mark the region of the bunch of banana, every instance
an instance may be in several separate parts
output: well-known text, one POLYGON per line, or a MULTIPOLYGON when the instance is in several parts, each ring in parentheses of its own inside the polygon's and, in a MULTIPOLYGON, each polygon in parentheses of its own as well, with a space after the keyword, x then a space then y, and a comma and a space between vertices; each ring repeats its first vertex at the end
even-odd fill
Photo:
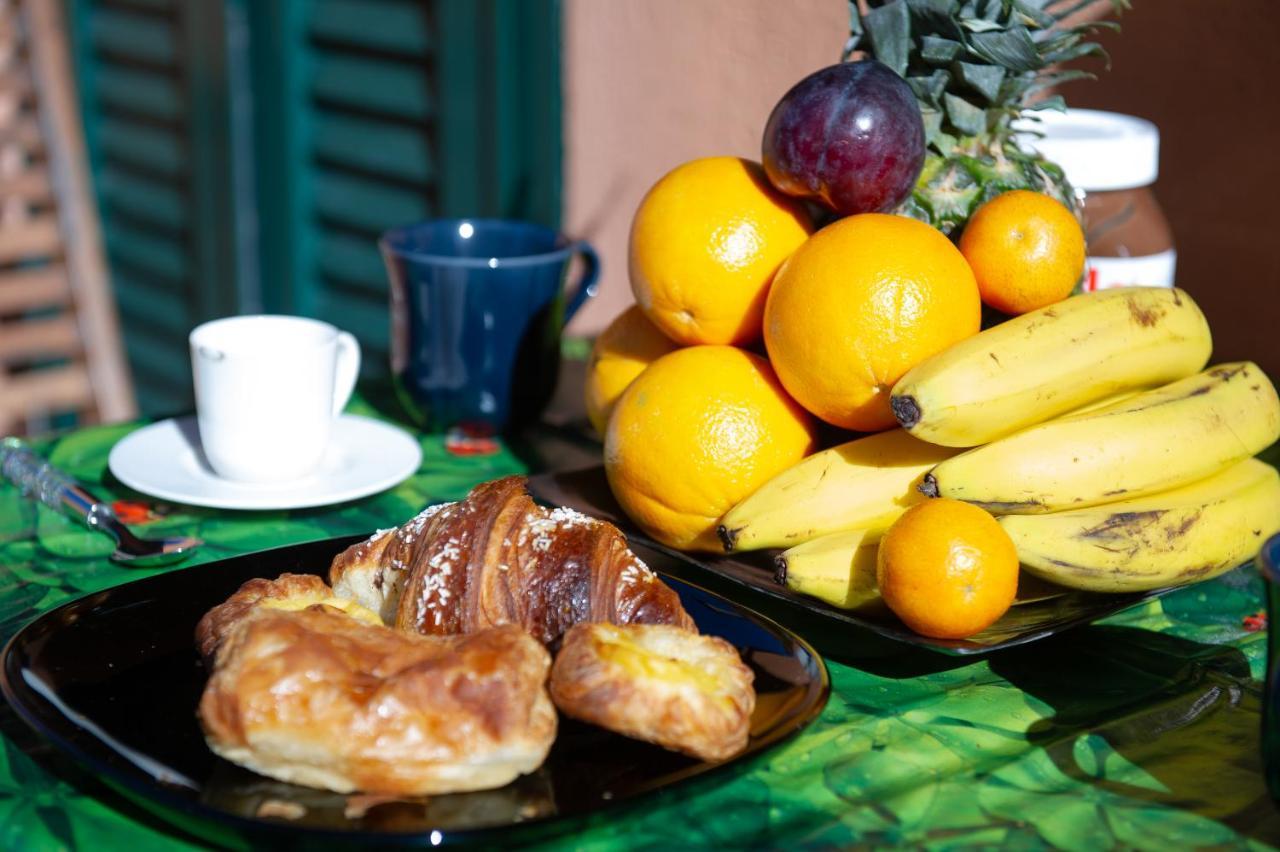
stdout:
POLYGON ((779 583, 843 608, 866 608, 878 600, 874 576, 878 539, 900 514, 924 496, 954 498, 977 504, 1000 517, 1029 573, 1064 586, 1098 591, 1128 591, 1183 584, 1216 575, 1249 559, 1262 539, 1280 528, 1280 477, 1269 466, 1248 459, 1280 438, 1280 398, 1270 380, 1250 361, 1204 368, 1212 343, 1201 311, 1182 290, 1132 288, 1081 295, 994 327, 931 358, 908 373, 892 390, 893 409, 904 429, 867 437, 816 454, 776 477, 725 515, 718 530, 726 551, 788 547, 776 560, 779 583))
POLYGON ((1195 373, 1206 365, 1212 348, 1209 328, 1201 311, 1184 291, 1164 288, 1124 288, 1086 294, 1016 317, 956 344, 910 370, 892 389, 891 406, 900 424, 915 436, 935 444, 959 447, 978 446, 1125 390, 1155 387, 1195 373))
POLYGON ((1102 592, 1126 592, 1162 588, 1212 578, 1251 559, 1266 538, 1280 530, 1280 476, 1274 467, 1255 459, 1246 459, 1206 479, 1157 495, 1111 503, 1095 507, 1040 515, 1007 515, 998 520, 1013 540, 1024 568, 1039 577, 1067 587, 1102 592))
MULTIPOLYGON (((1036 576, 1065 587, 1102 592, 1142 591, 1209 579, 1249 560, 1265 538, 1280 531, 1280 476, 1272 466, 1248 457, 1280 438, 1280 402, 1270 381, 1255 364, 1224 364, 1161 388, 1092 406, 942 462, 923 478, 922 491, 977 503, 992 511, 1013 540, 1024 568, 1036 576)), ((821 537, 779 555, 779 582, 843 608, 861 608, 876 600, 874 572, 876 532, 859 531, 821 537)))
POLYGON ((776 476, 723 516, 717 532, 726 552, 790 546, 830 533, 854 529, 868 529, 881 533, 909 506, 924 499, 918 488, 925 473, 958 451, 921 442, 899 428, 851 441, 814 454, 776 476))
POLYGON ((1207 477, 1260 451, 1280 438, 1280 400, 1272 383, 1254 363, 1244 362, 1220 365, 1165 386, 1108 405, 1047 422, 941 462, 923 480, 925 494, 965 500, 999 514, 1030 514, 1082 508, 1161 492, 1207 477))

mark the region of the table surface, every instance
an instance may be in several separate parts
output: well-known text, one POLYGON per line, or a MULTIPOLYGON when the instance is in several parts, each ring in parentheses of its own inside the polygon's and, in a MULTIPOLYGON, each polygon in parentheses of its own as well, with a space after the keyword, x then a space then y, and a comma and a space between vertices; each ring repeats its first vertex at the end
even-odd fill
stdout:
MULTIPOLYGON (((548 841, 586 849, 623 847, 866 846, 1064 848, 1263 847, 1280 841, 1280 814, 1265 793, 1259 757, 1259 726, 1266 639, 1257 617, 1264 605, 1260 580, 1250 566, 1067 634, 976 660, 952 658, 872 641, 863 635, 820 635, 791 620, 827 657, 834 690, 819 720, 787 744, 721 774, 569 826, 569 833, 548 841)), ((38 450, 107 499, 130 499, 153 532, 197 533, 207 543, 186 566, 265 548, 397 525, 431 502, 459 498, 477 481, 590 457, 597 449, 552 430, 484 457, 454 457, 440 435, 421 435, 425 459, 416 475, 393 490, 353 503, 304 511, 240 513, 161 505, 128 491, 105 471, 109 447, 139 424, 83 429, 37 444, 38 450)), ((201 844, 121 798, 47 746, 3 705, 0 718, 0 849, 110 848, 149 849, 199 848, 201 844)), ((138 571, 109 563, 110 542, 0 486, 0 639, 6 639, 36 614, 84 594, 140 577, 138 571)))

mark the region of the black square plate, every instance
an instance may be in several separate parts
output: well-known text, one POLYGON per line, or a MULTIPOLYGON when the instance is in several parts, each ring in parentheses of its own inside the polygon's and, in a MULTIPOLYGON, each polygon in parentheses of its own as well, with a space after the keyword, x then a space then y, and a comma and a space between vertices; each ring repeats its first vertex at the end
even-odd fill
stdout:
MULTIPOLYGON (((697 587, 664 575, 702 632, 723 637, 737 648, 754 673, 758 697, 747 750, 729 761, 711 765, 564 718, 548 760, 540 770, 498 790, 369 805, 369 800, 300 787, 264 778, 217 758, 205 744, 194 713, 207 676, 193 644, 197 619, 252 577, 274 577, 284 572, 324 574, 333 556, 360 538, 346 537, 286 547, 205 564, 119 586, 58 607, 24 627, 5 648, 0 688, 17 713, 52 743, 143 806, 210 841, 234 845, 433 845, 453 841, 513 842, 513 831, 551 833, 573 826, 572 817, 597 812, 759 754, 809 724, 826 704, 830 681, 821 659, 805 642, 769 620, 697 587)), ((634 551, 659 574, 675 560, 642 545, 634 551)))

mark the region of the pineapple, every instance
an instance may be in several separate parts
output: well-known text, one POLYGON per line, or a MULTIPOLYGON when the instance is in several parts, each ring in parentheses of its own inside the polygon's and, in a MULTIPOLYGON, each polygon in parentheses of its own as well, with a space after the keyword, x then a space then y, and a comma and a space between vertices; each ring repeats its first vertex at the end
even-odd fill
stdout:
MULTIPOLYGON (((1063 82, 1095 76, 1083 70, 1051 70, 1050 66, 1088 55, 1106 56, 1101 46, 1084 39, 1093 30, 1117 26, 1105 21, 1065 27, 1062 20, 1095 0, 849 0, 851 33, 845 47, 844 58, 859 50, 883 62, 904 77, 916 95, 924 120, 927 148, 923 170, 912 195, 898 211, 956 235, 979 205, 1002 192, 1026 188, 1053 196, 1079 214, 1077 197, 1060 167, 1017 145, 1013 123, 1040 110, 1066 108, 1060 94, 1029 103, 1030 96, 1063 82)), ((1129 0, 1110 0, 1114 9, 1126 8, 1129 0)))

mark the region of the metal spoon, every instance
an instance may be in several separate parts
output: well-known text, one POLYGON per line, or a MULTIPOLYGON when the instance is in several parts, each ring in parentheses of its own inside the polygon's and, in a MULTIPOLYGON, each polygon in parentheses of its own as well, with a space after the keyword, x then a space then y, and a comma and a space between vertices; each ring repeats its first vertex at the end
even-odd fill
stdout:
POLYGON ((117 547, 110 559, 136 567, 156 567, 173 563, 186 558, 203 542, 199 538, 180 536, 151 539, 137 536, 117 517, 111 506, 99 500, 68 476, 34 454, 17 438, 8 437, 0 441, 0 474, 17 485, 24 496, 34 497, 46 505, 63 512, 95 530, 105 533, 114 539, 117 547))

